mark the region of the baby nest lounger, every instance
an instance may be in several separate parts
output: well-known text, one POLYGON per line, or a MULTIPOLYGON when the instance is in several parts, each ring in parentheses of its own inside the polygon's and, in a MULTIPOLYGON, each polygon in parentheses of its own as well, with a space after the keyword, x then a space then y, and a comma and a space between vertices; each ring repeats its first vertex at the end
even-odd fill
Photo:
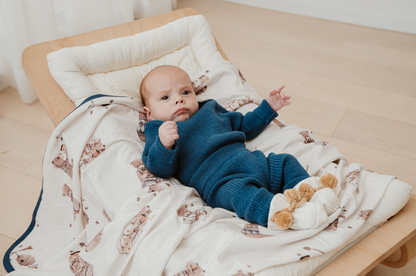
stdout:
MULTIPOLYGON (((24 51, 22 60, 23 68, 56 127, 45 152, 44 171, 43 197, 31 228, 6 253, 4 263, 8 272, 15 270, 15 275, 34 275, 42 270, 58 274, 94 275, 99 272, 96 254, 105 254, 113 272, 128 275, 140 266, 146 267, 142 260, 152 263, 157 258, 162 259, 166 267, 155 268, 150 275, 176 274, 191 270, 197 275, 337 275, 365 275, 381 262, 394 267, 402 266, 416 256, 416 198, 409 185, 396 179, 367 172, 358 164, 347 165, 340 153, 330 145, 308 145, 315 156, 322 156, 309 171, 316 175, 329 170, 343 176, 343 183, 348 186, 347 173, 357 171, 365 181, 356 179, 362 189, 379 180, 386 184, 372 210, 362 215, 357 208, 355 217, 351 214, 344 215, 354 223, 360 222, 361 228, 349 235, 329 252, 314 247, 314 236, 327 240, 352 226, 343 223, 341 213, 318 232, 301 237, 311 242, 302 245, 291 230, 274 232, 248 224, 231 213, 206 207, 192 191, 172 180, 157 179, 150 185, 144 184, 151 180, 139 158, 135 159, 127 153, 130 162, 121 169, 129 174, 133 171, 132 178, 120 177, 125 186, 111 191, 114 182, 106 186, 83 189, 75 176, 80 176, 82 186, 87 186, 86 170, 90 176, 103 170, 112 171, 105 162, 118 158, 125 148, 117 148, 119 153, 113 156, 114 149, 123 141, 131 139, 131 128, 136 134, 135 149, 144 146, 142 129, 144 122, 139 90, 141 80, 151 69, 164 64, 179 66, 191 76, 201 100, 213 98, 228 109, 244 113, 254 108, 262 100, 237 69, 232 65, 216 41, 205 18, 193 9, 185 9, 84 34, 30 46, 24 51), (62 203, 62 220, 53 223, 62 223, 61 240, 68 240, 48 259, 43 259, 31 239, 44 236, 42 224, 47 209, 41 205, 48 200, 53 201, 53 192, 62 203), (263 246, 266 253, 272 252, 267 246, 285 235, 294 241, 274 248, 294 257, 279 263, 272 254, 266 255, 253 249, 257 254, 250 257, 254 263, 247 263, 243 250, 263 246), (63 180, 58 188, 48 188, 47 177, 63 180), (241 235, 233 241, 247 242, 236 251, 229 243, 237 235, 241 235), (213 271, 228 271, 230 265, 221 267, 222 260, 237 267, 228 274, 213 271), (162 205, 168 201, 179 201, 170 216, 165 215, 174 207, 162 205), (85 135, 79 134, 84 125, 94 126, 94 130, 87 130, 85 135), (109 203, 101 193, 114 195, 115 199, 109 203), (115 128, 113 136, 97 135, 106 132, 111 128, 115 128), (123 192, 138 195, 128 199, 121 196, 123 192), (388 257, 397 250, 401 252, 398 256, 388 257), (218 264, 212 269, 208 263, 218 264), (338 164, 331 162, 341 158, 338 164), (130 185, 136 178, 138 183, 130 185), (104 248, 110 252, 102 253, 104 248), (329 151, 326 155, 322 149, 329 151)), ((301 139, 299 144, 304 144, 296 126, 287 126, 279 116, 279 121, 271 125, 257 138, 246 144, 249 149, 259 149, 265 152, 285 149, 269 141, 271 136, 301 139)), ((297 156, 302 165, 311 161, 297 156)), ((343 197, 345 189, 340 187, 337 194, 343 197)), ((101 180, 98 175, 92 183, 101 180)), ((347 214, 348 209, 338 211, 347 214)))

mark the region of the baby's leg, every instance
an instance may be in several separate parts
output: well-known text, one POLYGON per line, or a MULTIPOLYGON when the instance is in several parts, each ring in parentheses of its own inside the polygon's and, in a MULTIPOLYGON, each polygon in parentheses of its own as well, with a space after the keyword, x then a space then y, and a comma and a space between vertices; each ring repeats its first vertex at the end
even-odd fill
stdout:
POLYGON ((299 183, 310 176, 295 157, 289 154, 277 154, 271 153, 268 157, 269 166, 270 172, 270 185, 269 189, 273 194, 282 193, 286 190, 292 188, 299 183))
POLYGON ((212 189, 206 200, 208 205, 214 208, 219 207, 236 212, 238 217, 243 218, 249 222, 265 226, 267 226, 270 207, 271 202, 274 196, 272 193, 258 184, 258 180, 251 177, 247 177, 243 178, 238 178, 232 179, 220 185, 217 185, 215 189, 212 189))

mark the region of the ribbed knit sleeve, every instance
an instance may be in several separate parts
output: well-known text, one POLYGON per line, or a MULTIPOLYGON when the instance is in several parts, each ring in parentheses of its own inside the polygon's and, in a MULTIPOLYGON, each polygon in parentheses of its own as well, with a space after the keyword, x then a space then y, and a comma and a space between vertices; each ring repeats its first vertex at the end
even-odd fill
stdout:
POLYGON ((144 164, 148 170, 157 176, 164 178, 167 178, 173 175, 177 169, 177 159, 179 147, 177 143, 172 150, 166 149, 161 143, 158 134, 158 130, 159 126, 151 126, 145 127, 146 143, 145 148, 143 152, 142 159, 144 164))
POLYGON ((268 124, 270 124, 272 120, 276 118, 278 116, 277 112, 274 111, 267 102, 266 100, 261 101, 263 102, 252 112, 254 113, 265 122, 268 124))
POLYGON ((233 130, 244 132, 246 135, 247 140, 253 139, 259 135, 270 123, 273 119, 277 117, 278 115, 269 105, 266 100, 263 100, 261 104, 257 108, 251 112, 246 113, 244 116, 238 112, 231 112, 225 115, 230 117, 233 130))

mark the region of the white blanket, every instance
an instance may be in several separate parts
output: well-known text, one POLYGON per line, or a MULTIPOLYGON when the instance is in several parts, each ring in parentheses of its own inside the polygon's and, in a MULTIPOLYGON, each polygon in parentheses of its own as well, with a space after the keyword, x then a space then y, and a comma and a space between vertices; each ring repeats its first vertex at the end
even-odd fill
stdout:
MULTIPOLYGON (((10 255, 11 265, 17 270, 11 275, 110 275, 215 275, 252 275, 268 268, 297 261, 332 252, 346 244, 356 233, 360 232, 382 197, 387 186, 394 178, 367 171, 362 165, 355 163, 347 165, 345 157, 329 143, 321 142, 311 130, 301 129, 294 125, 287 126, 280 116, 272 123, 254 140, 247 142, 249 150, 259 149, 265 152, 288 153, 295 155, 312 176, 329 172, 337 176, 339 183, 335 191, 341 201, 341 207, 323 224, 317 229, 300 231, 288 230, 272 230, 248 223, 229 211, 207 207, 194 190, 183 185, 173 178, 161 179, 148 172, 140 160, 145 143, 143 133, 145 118, 140 100, 129 97, 111 97, 96 98, 81 105, 63 120, 54 131, 48 143, 43 163, 44 169, 43 192, 32 230, 13 250, 10 255)), ((244 113, 255 108, 261 99, 239 73, 238 69, 227 62, 221 62, 194 78, 200 99, 214 98, 226 108, 244 113)))

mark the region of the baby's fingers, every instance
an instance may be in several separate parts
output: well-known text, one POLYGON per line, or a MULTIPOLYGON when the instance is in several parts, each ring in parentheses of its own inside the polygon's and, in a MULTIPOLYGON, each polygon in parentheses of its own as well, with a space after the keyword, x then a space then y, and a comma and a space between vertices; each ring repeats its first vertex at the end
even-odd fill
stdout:
POLYGON ((267 96, 269 97, 273 97, 277 91, 274 89, 270 91, 269 91, 267 96))
POLYGON ((287 95, 283 96, 284 101, 285 100, 287 100, 291 99, 291 96, 290 95, 287 95))
POLYGON ((282 86, 276 90, 279 94, 285 87, 285 85, 282 86))
POLYGON ((166 133, 170 135, 177 134, 178 132, 179 131, 175 128, 170 129, 166 130, 166 133))
POLYGON ((164 124, 166 128, 177 128, 177 126, 176 122, 172 121, 166 121, 164 124))
POLYGON ((284 87, 285 87, 284 85, 280 87, 281 88, 271 90, 268 94, 270 95, 268 96, 273 96, 277 94, 280 94, 284 87))
POLYGON ((175 141, 178 139, 179 139, 179 135, 178 134, 174 134, 170 136, 171 139, 175 141))

